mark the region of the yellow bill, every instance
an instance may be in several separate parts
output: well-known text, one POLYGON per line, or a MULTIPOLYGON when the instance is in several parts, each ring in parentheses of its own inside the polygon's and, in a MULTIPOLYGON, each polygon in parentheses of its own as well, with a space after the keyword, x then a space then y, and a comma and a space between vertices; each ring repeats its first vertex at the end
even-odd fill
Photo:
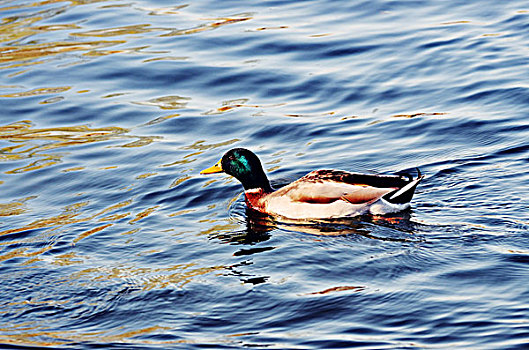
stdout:
POLYGON ((201 171, 200 174, 207 174, 223 172, 222 166, 221 164, 221 160, 219 160, 216 164, 211 167, 208 168, 201 171))

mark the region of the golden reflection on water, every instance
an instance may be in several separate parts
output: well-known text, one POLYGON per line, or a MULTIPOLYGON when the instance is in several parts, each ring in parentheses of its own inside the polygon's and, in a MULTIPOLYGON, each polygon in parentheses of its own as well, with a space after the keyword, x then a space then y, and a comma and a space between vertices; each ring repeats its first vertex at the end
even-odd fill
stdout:
POLYGON ((225 25, 237 23, 247 21, 254 17, 250 14, 242 14, 229 17, 222 17, 210 19, 207 23, 204 23, 192 28, 184 29, 180 29, 174 30, 169 33, 161 35, 162 37, 169 36, 174 36, 195 34, 198 33, 215 29, 225 25))
POLYGON ((143 11, 149 13, 147 14, 157 16, 162 15, 167 15, 180 14, 180 10, 185 8, 189 5, 185 4, 183 5, 174 6, 170 7, 158 8, 154 8, 135 6, 135 8, 143 11))
MULTIPOLYGON (((8 46, 0 47, 0 64, 12 63, 9 65, 4 65, 0 66, 0 69, 5 69, 18 67, 28 65, 43 63, 43 61, 35 61, 35 60, 67 52, 80 51, 93 51, 97 49, 124 43, 126 41, 95 41, 91 42, 55 42, 40 44, 13 46, 8 46)), ((111 53, 116 53, 116 51, 111 53)))
POLYGON ((165 116, 156 117, 156 118, 149 121, 142 126, 148 126, 155 125, 170 119, 180 116, 180 114, 179 113, 176 113, 172 114, 165 116))
MULTIPOLYGON (((71 275, 70 279, 74 281, 82 280, 87 278, 94 282, 118 280, 127 282, 127 287, 143 291, 147 291, 155 289, 174 288, 181 288, 192 281, 196 277, 219 271, 223 271, 227 268, 221 265, 206 267, 197 266, 194 262, 193 263, 177 264, 165 267, 123 266, 125 265, 110 267, 105 266, 85 268, 71 275)), ((138 253, 138 255, 156 253, 156 251, 138 253)))
POLYGON ((102 29, 98 30, 94 30, 82 32, 71 33, 70 35, 74 36, 87 37, 107 37, 134 34, 148 33, 154 31, 161 30, 158 28, 150 28, 150 24, 140 24, 138 25, 131 25, 119 27, 102 29))
POLYGON ((0 97, 9 98, 27 97, 34 96, 50 94, 55 94, 64 92, 68 91, 71 87, 70 86, 66 86, 64 87, 56 87, 38 88, 32 89, 28 91, 24 91, 15 93, 4 94, 0 95, 0 97))
POLYGON ((254 108, 259 108, 264 106, 254 105, 250 105, 246 103, 250 100, 248 99, 234 99, 236 100, 232 100, 224 101, 222 102, 222 106, 212 110, 202 113, 205 115, 212 115, 221 114, 229 111, 233 109, 245 107, 254 108))
MULTIPOLYGON (((82 22, 38 25, 37 23, 54 17, 73 7, 107 1, 105 0, 84 0, 80 1, 46 0, 0 8, 0 15, 2 12, 26 9, 31 12, 2 18, 0 25, 0 43, 6 43, 0 49, 0 69, 5 69, 21 67, 44 63, 44 59, 70 52, 83 52, 83 56, 95 57, 121 53, 133 53, 142 52, 151 46, 128 47, 112 50, 101 50, 104 48, 124 44, 128 41, 127 36, 136 36, 156 32, 161 32, 160 36, 189 35, 211 30, 230 24, 238 23, 253 19, 251 14, 237 14, 232 16, 207 19, 199 18, 193 14, 187 14, 188 20, 201 23, 191 27, 182 29, 172 27, 166 28, 152 27, 150 23, 142 23, 106 28, 86 29, 82 26, 82 22), (23 42, 33 36, 57 31, 63 38, 54 41, 44 42, 23 42), (86 41, 68 40, 72 38, 80 39, 87 38, 105 38, 107 37, 120 37, 120 40, 109 40, 86 41), (60 7, 49 7, 54 4, 60 4, 60 7)), ((116 6, 127 7, 153 15, 182 15, 181 10, 188 6, 182 5, 164 8, 149 8, 127 4, 100 6, 102 12, 107 8, 116 6)), ((160 57, 147 60, 147 62, 163 59, 180 60, 188 57, 160 57)), ((28 72, 24 71, 14 72, 11 76, 28 72)), ((71 56, 75 61, 79 61, 79 57, 71 56)), ((150 52, 152 53, 166 53, 165 52, 150 52)))
POLYGON ((187 97, 177 96, 165 96, 156 98, 141 102, 132 102, 139 105, 151 106, 155 106, 161 109, 181 109, 186 107, 191 98, 187 97))
POLYGON ((186 181, 194 177, 189 175, 183 175, 185 176, 181 176, 174 180, 169 187, 170 188, 174 188, 186 181))
MULTIPOLYGON (((88 201, 80 202, 68 205, 57 215, 43 218, 39 218, 28 224, 14 228, 12 227, 0 232, 0 236, 22 233, 26 231, 35 231, 30 236, 23 238, 7 239, 0 243, 0 246, 12 247, 17 244, 35 242, 46 242, 46 246, 42 248, 32 249, 29 247, 22 247, 13 249, 0 255, 0 262, 14 258, 24 258, 22 265, 39 261, 38 256, 54 248, 60 242, 56 239, 49 239, 53 232, 55 233, 64 231, 71 225, 83 223, 93 223, 90 228, 77 234, 70 242, 72 246, 83 240, 112 226, 117 222, 123 219, 130 218, 128 224, 132 225, 154 213, 160 206, 150 207, 134 215, 131 211, 122 211, 122 209, 133 204, 133 199, 128 199, 109 206, 92 214, 85 210, 89 203, 88 201), (117 211, 117 213, 110 213, 113 211, 117 211)), ((0 205, 0 214, 7 216, 18 215, 22 214, 26 211, 25 202, 36 197, 29 197, 16 201, 0 205)), ((64 263, 64 256, 53 257, 64 263)), ((132 229, 127 234, 136 233, 139 229, 132 229)))
POLYGON ((158 207, 159 209, 159 205, 155 206, 148 208, 137 214, 136 214, 135 218, 129 221, 129 224, 132 224, 137 222, 152 214, 158 207))
POLYGON ((152 326, 130 331, 123 331, 122 327, 119 327, 105 331, 89 332, 67 331, 54 331, 48 330, 49 325, 28 324, 11 326, 13 325, 9 324, 0 327, 0 331, 6 335, 0 335, 0 342, 6 344, 28 346, 50 347, 51 346, 64 346, 71 342, 86 343, 96 342, 109 343, 148 344, 156 345, 186 343, 193 343, 190 341, 185 340, 165 341, 157 341, 136 339, 138 336, 151 334, 157 332, 162 332, 171 328, 159 326, 152 326), (106 333, 115 333, 113 334, 104 334, 106 333))
MULTIPOLYGON (((228 146, 240 141, 242 141, 239 139, 231 139, 229 140, 217 143, 205 143, 208 141, 204 140, 199 140, 188 146, 183 147, 183 149, 188 150, 193 150, 204 151, 212 149, 216 149, 216 148, 228 146)), ((199 152, 196 154, 200 154, 203 152, 199 152)))
POLYGON ((109 0, 45 0, 43 1, 39 1, 31 3, 28 3, 0 8, 0 12, 3 11, 7 11, 16 9, 20 9, 38 7, 58 3, 62 3, 67 2, 71 8, 72 7, 75 6, 108 1, 109 0))
MULTIPOLYGON (((57 152, 49 153, 48 152, 72 146, 118 139, 124 139, 135 138, 136 140, 122 145, 119 147, 139 147, 147 145, 160 138, 155 136, 133 136, 128 134, 129 129, 118 127, 92 128, 84 125, 64 127, 34 128, 30 121, 25 120, 6 125, 0 126, 0 139, 14 144, 0 148, 0 161, 9 162, 24 160, 31 160, 28 164, 4 172, 8 174, 14 174, 37 170, 59 163, 63 155, 57 152)), ((83 170, 79 167, 65 170, 70 171, 83 170)), ((33 89, 29 94, 34 94, 33 89)), ((18 97, 21 93, 13 97, 18 97)))
MULTIPOLYGON (((139 209, 134 207, 135 199, 131 197, 92 212, 90 200, 75 202, 49 215, 31 213, 31 200, 37 198, 33 196, 0 203, 0 217, 26 216, 25 221, 17 225, 7 226, 0 233, 0 260, 37 270, 43 263, 60 268, 70 266, 79 270, 67 276, 67 280, 53 280, 52 276, 47 282, 60 286, 65 284, 80 288, 86 285, 117 283, 135 290, 145 291, 167 288, 181 288, 198 277, 226 270, 225 266, 203 266, 193 262, 161 267, 125 265, 95 267, 89 264, 91 257, 76 251, 49 252, 55 248, 67 246, 75 247, 112 230, 120 230, 117 237, 123 237, 124 245, 129 244, 142 229, 143 220, 160 212, 161 207, 157 205, 139 209)), ((24 10, 22 15, 3 16, 0 26, 0 69, 11 69, 9 77, 31 72, 31 66, 59 59, 66 56, 75 62, 105 55, 145 53, 150 46, 122 47, 134 38, 154 33, 164 36, 194 34, 250 20, 252 16, 247 14, 205 19, 189 14, 192 21, 183 28, 158 28, 146 23, 103 28, 85 27, 86 21, 79 20, 71 23, 43 24, 38 22, 49 20, 73 7, 104 1, 98 0, 45 0, 0 7, 0 15, 8 11, 24 10), (31 37, 54 32, 45 39, 31 37)), ((114 126, 94 128, 86 125, 64 125, 39 128, 28 119, 0 126, 0 161, 8 167, 2 171, 10 176, 0 186, 8 186, 10 181, 17 181, 18 175, 60 164, 69 147, 100 142, 126 140, 123 144, 109 146, 129 148, 141 147, 156 141, 159 137, 130 135, 130 129, 114 126)), ((117 328, 94 332, 69 330, 65 331, 52 330, 49 322, 35 321, 22 324, 0 324, 0 343, 17 345, 58 346, 74 342, 164 344, 191 342, 187 340, 167 341, 140 340, 138 336, 165 332, 167 328, 155 326, 134 330, 117 328)), ((71 86, 14 86, 3 86, 0 98, 11 99, 44 96, 41 104, 55 103, 65 98, 61 95, 83 88, 71 86)), ((174 163, 160 165, 164 167, 194 162, 207 150, 224 147, 241 140, 234 139, 213 144, 203 140, 179 148, 187 154, 174 163)), ((48 295, 15 302, 9 307, 19 308, 19 312, 26 312, 42 305, 67 307, 88 305, 88 301, 64 300, 51 300, 48 295)), ((136 102, 140 105, 154 106, 164 110, 185 109, 191 98, 172 95, 136 102)), ((112 4, 108 6, 126 6, 154 15, 179 15, 187 5, 159 8, 143 8, 133 4, 112 4)), ((246 100, 235 100, 215 111, 220 113, 239 107, 260 107, 246 104, 246 100)), ((192 175, 182 173, 168 187, 174 188, 191 179, 192 175)), ((239 225, 217 223, 212 220, 212 230, 231 230, 239 225)), ((60 171, 67 173, 86 171, 90 166, 71 166, 60 171)), ((182 60, 188 57, 167 56, 148 58, 144 62, 160 60, 182 60)), ((156 124, 179 115, 175 113, 149 121, 146 125, 156 124)), ((193 212, 196 209, 185 209, 166 215, 173 218, 193 212)), ((145 172, 135 178, 140 180, 157 175, 157 172, 145 172)), ((157 251, 143 251, 136 254, 154 255, 157 251)), ((103 96, 109 98, 125 94, 117 92, 103 96)), ((117 169, 115 164, 97 170, 117 169)), ((154 50, 151 54, 166 53, 154 50)), ((81 94, 89 90, 77 90, 81 94)))
MULTIPOLYGON (((76 285, 88 279, 92 284, 106 283, 114 281, 125 281, 127 290, 145 291, 168 288, 181 288, 195 278, 219 271, 226 271, 225 266, 200 267, 193 263, 187 263, 158 268, 125 266, 86 268, 70 275, 67 281, 58 281, 59 284, 72 282, 76 285)), ((165 344, 187 342, 183 340, 171 341, 156 341, 137 339, 138 336, 163 332, 170 329, 154 325, 150 327, 133 330, 124 330, 121 326, 96 332, 78 331, 52 331, 49 324, 37 321, 20 324, 0 324, 0 342, 7 344, 12 344, 42 346, 58 346, 70 342, 94 342, 112 343, 165 344)), ((21 313, 25 310, 45 306, 62 308, 75 307, 91 307, 87 302, 75 300, 50 300, 46 295, 42 301, 35 297, 21 301, 14 301, 8 305, 11 310, 19 309, 21 313)), ((62 266, 81 263, 83 259, 74 253, 58 255, 54 263, 62 266)))
MULTIPOLYGON (((190 262, 159 267, 126 265, 82 266, 88 262, 89 258, 73 251, 61 254, 42 256, 47 252, 54 248, 57 242, 49 239, 52 230, 57 237, 57 230, 71 224, 94 221, 91 228, 78 234, 70 243, 73 245, 114 225, 114 221, 127 217, 132 217, 128 224, 133 225, 155 212, 160 206, 150 207, 134 215, 130 212, 119 212, 133 203, 133 199, 129 199, 109 206, 92 215, 82 217, 90 203, 85 201, 67 205, 59 215, 37 220, 30 224, 17 229, 10 229, 0 232, 0 236, 44 227, 49 231, 33 232, 31 236, 0 243, 4 247, 27 243, 31 241, 47 241, 46 245, 38 248, 20 247, 14 248, 0 256, 0 262, 15 258, 24 258, 18 265, 39 268, 35 264, 42 261, 58 266, 78 265, 81 269, 54 281, 53 277, 45 283, 55 283, 57 289, 64 285, 71 285, 76 287, 105 285, 109 283, 121 285, 130 292, 143 292, 158 289, 176 288, 180 289, 198 277, 225 271, 226 267, 222 265, 202 266, 194 262, 190 262), (108 221, 102 224, 97 224, 98 221, 108 221), (111 214, 112 210, 119 213, 111 214)), ((174 341, 153 342, 136 338, 139 336, 165 332, 166 328, 155 326, 134 330, 125 330, 119 327, 96 332, 78 331, 59 331, 51 330, 50 325, 41 321, 36 321, 22 324, 0 324, 0 342, 8 344, 43 346, 59 346, 69 342, 88 342, 92 341, 147 344, 164 343, 170 344, 174 341)), ((26 312, 44 305, 51 307, 66 308, 82 308, 95 306, 98 302, 79 300, 51 300, 48 295, 42 295, 42 299, 34 295, 29 299, 20 301, 16 300, 9 304, 11 312, 26 312)), ((137 256, 155 254, 156 249, 138 252, 137 256)), ((136 228, 123 233, 124 236, 137 233, 141 228, 136 228)))
POLYGON ((26 202, 37 197, 33 196, 29 196, 31 197, 28 197, 13 201, 9 203, 0 203, 0 216, 8 216, 19 215, 26 212, 27 208, 25 202, 26 202))

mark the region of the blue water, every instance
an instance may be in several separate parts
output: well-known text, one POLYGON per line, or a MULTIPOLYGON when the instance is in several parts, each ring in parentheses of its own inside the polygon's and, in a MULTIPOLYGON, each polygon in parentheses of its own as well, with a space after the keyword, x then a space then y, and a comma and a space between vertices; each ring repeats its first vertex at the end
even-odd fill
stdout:
POLYGON ((529 7, 526 1, 203 1, 6 1, 0 2, 0 246, 0 348, 142 348, 392 349, 453 348, 522 349, 529 345, 529 7), (417 167, 427 176, 418 188, 409 211, 388 217, 363 217, 334 225, 292 225, 251 217, 246 213, 240 184, 227 176, 199 176, 231 147, 249 147, 259 155, 273 183, 282 185, 320 167, 385 174, 417 167))

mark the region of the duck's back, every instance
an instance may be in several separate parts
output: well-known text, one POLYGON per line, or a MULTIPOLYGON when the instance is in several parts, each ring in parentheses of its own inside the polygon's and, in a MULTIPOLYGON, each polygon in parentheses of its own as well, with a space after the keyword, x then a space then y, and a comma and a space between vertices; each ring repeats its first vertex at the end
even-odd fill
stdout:
POLYGON ((316 170, 270 194, 264 200, 264 206, 267 213, 297 219, 303 219, 334 218, 360 215, 366 212, 371 204, 377 201, 385 195, 406 185, 409 181, 399 176, 384 176, 360 174, 337 170, 316 170))

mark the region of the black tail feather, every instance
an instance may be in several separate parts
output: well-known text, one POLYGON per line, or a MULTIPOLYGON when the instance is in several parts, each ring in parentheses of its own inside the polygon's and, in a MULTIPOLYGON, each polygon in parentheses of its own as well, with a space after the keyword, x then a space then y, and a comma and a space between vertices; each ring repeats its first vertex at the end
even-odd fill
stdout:
POLYGON ((407 184, 401 188, 391 192, 383 196, 384 199, 389 202, 395 204, 404 204, 410 202, 414 194, 415 190, 417 186, 424 177, 421 173, 419 169, 417 168, 418 177, 414 180, 412 180, 407 184))

